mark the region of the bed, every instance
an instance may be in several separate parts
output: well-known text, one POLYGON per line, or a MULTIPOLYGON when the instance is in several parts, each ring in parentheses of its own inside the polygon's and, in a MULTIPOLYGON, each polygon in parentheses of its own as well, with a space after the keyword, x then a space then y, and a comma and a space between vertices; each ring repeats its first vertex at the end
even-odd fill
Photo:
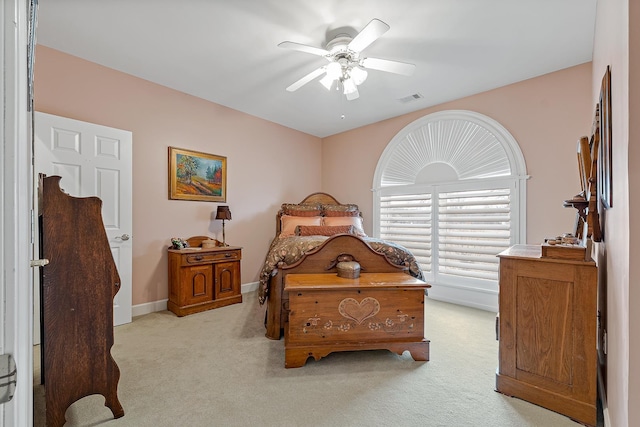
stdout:
POLYGON ((324 273, 337 272, 336 265, 339 260, 355 260, 360 264, 362 272, 376 273, 401 271, 423 280, 423 275, 413 255, 405 248, 391 242, 366 236, 362 227, 362 216, 357 205, 340 203, 331 195, 319 192, 311 194, 298 203, 291 204, 287 203, 283 204, 276 217, 276 235, 270 246, 260 275, 259 302, 267 305, 265 324, 267 338, 280 340, 288 315, 289 297, 283 289, 285 275, 293 273, 324 273))

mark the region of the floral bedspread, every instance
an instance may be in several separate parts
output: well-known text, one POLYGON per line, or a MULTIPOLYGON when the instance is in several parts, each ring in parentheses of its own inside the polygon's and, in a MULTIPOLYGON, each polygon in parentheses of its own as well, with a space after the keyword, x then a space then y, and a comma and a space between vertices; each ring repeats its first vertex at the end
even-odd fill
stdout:
MULTIPOLYGON (((323 243, 329 237, 325 236, 296 236, 291 238, 276 239, 272 242, 259 278, 260 283, 259 290, 259 303, 263 305, 268 295, 270 278, 277 274, 277 265, 282 262, 286 265, 292 264, 299 260, 308 252, 314 249, 323 243)), ((412 253, 402 246, 391 242, 370 237, 363 238, 374 251, 384 254, 390 262, 396 265, 408 267, 410 275, 424 281, 424 277, 412 253)))

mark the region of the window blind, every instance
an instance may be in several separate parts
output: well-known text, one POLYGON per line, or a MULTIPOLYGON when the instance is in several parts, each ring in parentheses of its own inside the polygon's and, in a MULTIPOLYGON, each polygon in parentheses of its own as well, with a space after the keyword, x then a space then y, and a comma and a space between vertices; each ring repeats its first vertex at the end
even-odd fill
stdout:
POLYGON ((438 273, 481 279, 498 280, 498 259, 496 255, 511 245, 511 208, 510 191, 507 187, 484 190, 445 192, 438 193, 438 273))
POLYGON ((380 237, 404 246, 412 252, 421 269, 428 274, 432 269, 432 253, 431 249, 432 243, 432 195, 428 193, 416 194, 382 196, 380 200, 380 237))

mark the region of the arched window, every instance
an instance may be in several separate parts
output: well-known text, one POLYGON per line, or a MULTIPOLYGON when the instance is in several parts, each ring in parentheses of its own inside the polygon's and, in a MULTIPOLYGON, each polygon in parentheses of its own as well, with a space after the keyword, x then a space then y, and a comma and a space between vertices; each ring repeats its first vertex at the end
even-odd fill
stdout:
POLYGON ((504 127, 489 117, 470 111, 453 110, 434 113, 421 118, 406 126, 390 142, 379 159, 373 182, 374 200, 374 236, 399 243, 413 252, 432 287, 429 291, 430 297, 489 310, 497 310, 498 253, 514 244, 525 242, 526 168, 524 158, 516 141, 504 127))

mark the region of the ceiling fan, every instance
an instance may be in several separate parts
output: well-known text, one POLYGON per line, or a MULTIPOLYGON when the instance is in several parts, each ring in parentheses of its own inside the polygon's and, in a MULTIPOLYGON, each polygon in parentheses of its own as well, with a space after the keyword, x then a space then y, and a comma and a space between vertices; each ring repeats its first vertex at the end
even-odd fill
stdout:
POLYGON ((292 92, 320 76, 326 74, 319 82, 329 90, 336 84, 337 89, 342 88, 344 94, 348 100, 353 100, 359 97, 357 86, 363 83, 367 77, 367 69, 383 71, 408 76, 412 75, 415 68, 415 64, 377 58, 363 57, 361 52, 391 28, 379 19, 373 19, 354 37, 344 34, 339 34, 327 43, 325 49, 315 47, 289 41, 281 42, 278 47, 296 50, 324 57, 329 63, 316 69, 290 85, 286 90, 292 92))

